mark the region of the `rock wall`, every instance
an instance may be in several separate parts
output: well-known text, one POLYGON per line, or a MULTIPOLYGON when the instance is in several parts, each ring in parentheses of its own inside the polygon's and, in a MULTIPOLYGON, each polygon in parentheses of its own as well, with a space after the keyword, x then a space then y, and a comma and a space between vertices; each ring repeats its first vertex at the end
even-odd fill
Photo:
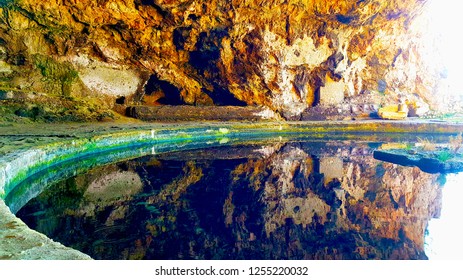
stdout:
POLYGON ((176 105, 180 104, 203 105, 264 105, 288 119, 299 119, 303 113, 315 105, 339 106, 343 103, 382 105, 404 99, 414 106, 427 106, 444 112, 453 101, 440 93, 443 67, 429 63, 427 55, 433 51, 433 44, 424 39, 426 31, 426 0, 389 1, 369 0, 358 1, 282 0, 259 1, 239 0, 230 1, 220 0, 201 1, 169 0, 46 0, 40 1, 19 0, 0 2, 0 63, 1 86, 5 91, 51 94, 58 95, 61 99, 70 97, 95 110, 110 108, 122 113, 121 105, 136 103, 176 105))

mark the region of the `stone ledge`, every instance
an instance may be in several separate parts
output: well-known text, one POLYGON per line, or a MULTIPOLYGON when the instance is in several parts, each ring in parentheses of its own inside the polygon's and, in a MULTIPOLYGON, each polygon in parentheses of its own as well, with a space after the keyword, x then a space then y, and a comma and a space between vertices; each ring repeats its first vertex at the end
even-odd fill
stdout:
POLYGON ((133 106, 127 108, 127 116, 146 121, 242 121, 240 120, 248 121, 277 120, 279 117, 273 112, 263 107, 257 106, 246 106, 242 107, 236 106, 189 106, 185 105, 177 106, 164 105, 160 106, 133 106))
POLYGON ((53 241, 44 235, 31 229, 18 218, 10 212, 4 201, 0 199, 0 260, 14 259, 35 260, 90 260, 91 258, 87 255, 76 250, 66 247, 59 243, 53 241))

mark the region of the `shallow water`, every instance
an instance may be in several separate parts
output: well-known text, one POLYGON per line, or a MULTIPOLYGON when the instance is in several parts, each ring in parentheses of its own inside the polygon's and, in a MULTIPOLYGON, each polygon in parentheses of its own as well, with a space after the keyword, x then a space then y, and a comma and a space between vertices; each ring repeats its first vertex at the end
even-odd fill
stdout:
POLYGON ((385 144, 347 141, 315 141, 284 142, 214 148, 153 155, 95 168, 84 174, 77 175, 50 186, 20 209, 17 215, 32 228, 67 246, 77 249, 96 259, 404 259, 459 258, 458 252, 444 250, 445 246, 455 247, 461 222, 457 217, 462 214, 458 204, 460 175, 426 174, 415 167, 405 167, 375 160, 372 152, 385 144))

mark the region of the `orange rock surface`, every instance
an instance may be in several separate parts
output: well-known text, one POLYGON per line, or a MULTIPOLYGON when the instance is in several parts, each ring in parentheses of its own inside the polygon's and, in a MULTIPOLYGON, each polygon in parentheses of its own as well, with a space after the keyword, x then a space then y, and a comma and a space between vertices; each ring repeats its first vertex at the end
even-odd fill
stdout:
MULTIPOLYGON (((113 0, 92 1, 88 0, 45 0, 41 1, 21 0, 0 7, 0 37, 2 41, 3 61, 13 68, 14 75, 2 83, 4 87, 20 87, 25 91, 36 91, 48 93, 46 83, 42 81, 35 58, 38 54, 51 58, 60 63, 70 62, 79 74, 75 83, 82 81, 77 88, 72 89, 74 93, 133 96, 134 102, 142 101, 144 93, 151 94, 151 90, 145 88, 148 78, 154 75, 162 83, 167 83, 178 92, 181 103, 197 105, 265 105, 287 118, 297 118, 305 110, 327 99, 319 94, 333 94, 338 97, 334 102, 342 102, 343 95, 349 102, 360 102, 365 94, 376 104, 398 100, 398 94, 428 103, 432 108, 442 109, 443 105, 434 98, 442 67, 429 64, 425 56, 432 46, 422 38, 426 32, 426 1, 405 0, 381 1, 377 0, 353 1, 288 0, 284 1, 215 0, 204 1, 164 0, 151 1, 113 0), (103 74, 105 69, 111 69, 111 77, 123 76, 128 82, 129 90, 122 92, 113 89, 124 86, 103 74), (19 78, 25 73, 39 82, 27 84, 19 78), (327 77, 332 85, 325 89, 327 77)), ((164 88, 164 95, 172 93, 164 88)))

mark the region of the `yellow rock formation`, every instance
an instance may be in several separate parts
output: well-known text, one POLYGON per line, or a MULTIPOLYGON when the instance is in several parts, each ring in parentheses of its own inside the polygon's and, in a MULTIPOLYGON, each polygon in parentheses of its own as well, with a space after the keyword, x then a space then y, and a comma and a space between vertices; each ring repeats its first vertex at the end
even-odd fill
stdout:
POLYGON ((380 118, 388 120, 402 120, 406 118, 407 118, 408 113, 408 109, 406 105, 398 104, 400 105, 390 105, 383 107, 378 110, 378 114, 380 118))

